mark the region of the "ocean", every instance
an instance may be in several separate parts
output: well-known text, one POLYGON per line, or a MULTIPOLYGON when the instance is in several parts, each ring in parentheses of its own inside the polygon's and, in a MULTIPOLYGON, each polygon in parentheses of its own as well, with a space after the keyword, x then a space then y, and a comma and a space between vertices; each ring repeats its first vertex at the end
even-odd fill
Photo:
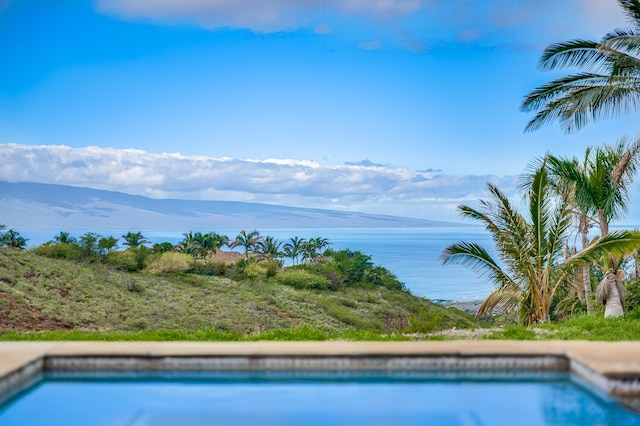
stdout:
MULTIPOLYGON (((457 241, 471 241, 479 243, 493 253, 493 245, 489 234, 484 228, 471 226, 451 227, 403 228, 331 229, 270 229, 260 230, 262 236, 270 235, 285 243, 291 237, 311 238, 316 237, 328 238, 332 248, 358 250, 371 256, 374 263, 385 267, 395 274, 413 294, 437 301, 471 301, 484 299, 492 289, 492 284, 481 281, 472 271, 465 267, 454 265, 443 266, 439 258, 444 248, 457 241)), ((185 230, 142 230, 136 229, 130 231, 135 232, 141 231, 152 243, 169 242, 176 243, 182 240, 185 230)), ((60 231, 31 230, 33 231, 20 231, 21 235, 28 239, 28 246, 32 247, 50 240, 60 231)), ((233 241, 239 230, 223 230, 199 230, 203 232, 213 231, 226 235, 233 241)), ((119 237, 127 232, 126 230, 97 231, 101 235, 119 237)), ((86 231, 69 231, 72 236, 77 237, 86 231)))

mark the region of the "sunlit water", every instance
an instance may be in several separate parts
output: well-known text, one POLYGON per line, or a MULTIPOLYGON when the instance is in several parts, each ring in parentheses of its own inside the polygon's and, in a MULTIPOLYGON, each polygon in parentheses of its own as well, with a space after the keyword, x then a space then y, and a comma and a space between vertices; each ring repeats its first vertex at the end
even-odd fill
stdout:
POLYGON ((46 378, 20 397, 0 409, 0 424, 20 426, 43 425, 110 425, 114 426, 171 425, 411 425, 510 425, 586 425, 629 426, 640 425, 640 417, 621 407, 616 401, 605 395, 586 389, 567 374, 531 373, 529 378, 479 378, 458 373, 452 378, 446 374, 411 372, 391 373, 316 373, 257 372, 253 373, 207 373, 201 378, 197 375, 185 378, 174 375, 136 378, 46 378))
MULTIPOLYGON (((434 300, 446 300, 469 301, 483 299, 492 288, 491 284, 481 281, 470 269, 454 265, 443 266, 440 257, 444 248, 453 243, 462 240, 478 242, 485 246, 490 252, 494 251, 490 236, 482 227, 459 227, 441 228, 345 229, 324 229, 260 230, 262 235, 271 235, 281 241, 297 236, 303 238, 323 237, 329 239, 334 249, 348 248, 361 251, 372 256, 373 262, 392 271, 407 287, 414 294, 434 300)), ((168 241, 175 244, 183 238, 182 234, 190 230, 141 230, 144 236, 154 243, 168 241)), ((20 232, 29 240, 27 245, 32 246, 51 240, 60 230, 30 231, 20 232)), ((128 230, 97 231, 101 235, 120 237, 128 230)), ((214 230, 234 239, 239 230, 214 230)), ((80 236, 84 231, 69 231, 74 237, 80 236)), ((191 230, 208 232, 213 230, 191 230)))

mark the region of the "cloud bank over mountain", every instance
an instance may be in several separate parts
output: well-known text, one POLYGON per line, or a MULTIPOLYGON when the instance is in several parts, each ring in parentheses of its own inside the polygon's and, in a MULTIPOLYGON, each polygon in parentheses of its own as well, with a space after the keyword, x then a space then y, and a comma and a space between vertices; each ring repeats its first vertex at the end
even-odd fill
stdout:
POLYGON ((472 204, 485 196, 486 182, 493 182, 510 196, 515 196, 516 178, 492 176, 458 176, 435 170, 418 171, 377 164, 364 160, 342 165, 323 165, 316 162, 285 159, 239 159, 186 155, 178 153, 153 153, 136 149, 120 149, 96 147, 74 148, 66 146, 40 146, 9 144, 0 144, 0 181, 50 183, 124 192, 129 194, 161 199, 165 198, 199 200, 241 201, 316 208, 324 208, 439 220, 457 221, 456 206, 462 203, 472 204))

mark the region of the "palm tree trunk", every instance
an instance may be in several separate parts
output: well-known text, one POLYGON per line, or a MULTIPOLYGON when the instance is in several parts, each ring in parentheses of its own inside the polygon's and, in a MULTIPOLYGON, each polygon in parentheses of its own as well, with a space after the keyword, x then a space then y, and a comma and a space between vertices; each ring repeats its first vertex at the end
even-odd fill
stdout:
MULTIPOLYGON (((587 264, 583 266, 582 265, 581 269, 584 292, 584 296, 588 315, 594 315, 594 310, 591 299, 591 287, 590 274, 591 264, 587 264)), ((586 215, 580 215, 579 224, 579 230, 582 236, 582 247, 583 251, 589 244, 588 233, 588 219, 586 215)))

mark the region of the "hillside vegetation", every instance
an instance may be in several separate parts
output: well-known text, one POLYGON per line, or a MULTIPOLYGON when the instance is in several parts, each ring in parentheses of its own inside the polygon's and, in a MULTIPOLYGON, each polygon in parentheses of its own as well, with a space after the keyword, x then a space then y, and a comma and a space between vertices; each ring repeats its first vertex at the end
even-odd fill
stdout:
POLYGON ((336 289, 299 289, 281 282, 276 277, 235 280, 224 277, 182 273, 178 274, 151 275, 145 272, 126 272, 103 263, 90 263, 48 258, 23 250, 0 248, 0 334, 52 330, 111 333, 162 330, 181 330, 190 334, 205 330, 233 335, 250 336, 269 331, 305 327, 331 335, 365 330, 381 334, 424 333, 450 328, 473 328, 480 324, 475 318, 455 308, 446 308, 402 290, 385 287, 341 286, 336 289))

